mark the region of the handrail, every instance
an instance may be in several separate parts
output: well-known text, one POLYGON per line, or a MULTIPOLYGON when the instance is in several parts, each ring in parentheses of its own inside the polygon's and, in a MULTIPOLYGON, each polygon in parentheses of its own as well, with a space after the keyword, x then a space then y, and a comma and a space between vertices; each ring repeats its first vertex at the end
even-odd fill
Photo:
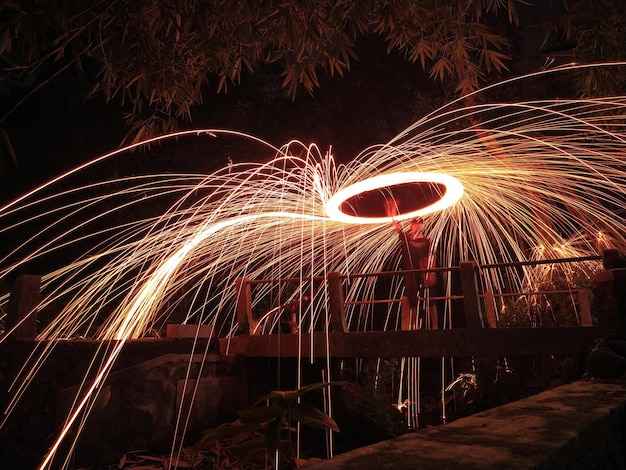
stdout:
MULTIPOLYGON (((249 330, 249 326, 255 322, 252 316, 251 286, 262 284, 285 283, 325 282, 332 293, 329 308, 333 311, 331 317, 335 321, 339 322, 336 326, 346 332, 344 306, 350 306, 400 303, 403 311, 408 308, 403 299, 374 299, 359 301, 345 301, 342 285, 342 281, 351 279, 369 277, 402 276, 413 273, 442 272, 460 271, 462 295, 419 297, 418 301, 463 300, 466 319, 466 323, 474 328, 495 325, 495 319, 491 319, 493 307, 485 306, 487 311, 483 315, 481 301, 490 301, 495 298, 552 294, 570 294, 575 292, 582 296, 580 289, 566 289, 562 290, 496 293, 490 292, 479 292, 476 280, 476 271, 481 270, 514 267, 594 261, 602 260, 602 256, 586 256, 584 257, 571 257, 541 260, 510 262, 478 265, 473 261, 463 262, 456 266, 421 269, 348 274, 333 272, 325 276, 276 278, 266 279, 238 279, 238 320, 243 331, 249 330)), ((585 312, 586 323, 590 323, 590 312, 585 312)))
MULTIPOLYGON (((546 260, 535 260, 487 264, 479 265, 474 262, 476 268, 480 270, 519 266, 528 266, 548 264, 556 264, 591 261, 601 261, 603 258, 599 255, 592 256, 559 258, 546 260)), ((362 273, 340 274, 340 279, 347 279, 369 277, 381 277, 420 273, 435 272, 433 273, 460 270, 460 265, 446 267, 435 267, 423 269, 402 270, 394 271, 385 271, 362 273)), ((280 278, 258 279, 249 279, 247 282, 251 285, 288 282, 317 281, 324 281, 328 278, 325 276, 315 276, 311 277, 294 277, 280 278)))
POLYGON ((517 266, 527 266, 547 264, 557 264, 574 262, 595 261, 599 261, 603 260, 603 257, 599 255, 591 255, 593 256, 579 257, 575 257, 561 258, 549 260, 540 260, 528 261, 514 262, 498 263, 482 265, 477 265, 477 268, 482 269, 488 269, 504 267, 517 266))

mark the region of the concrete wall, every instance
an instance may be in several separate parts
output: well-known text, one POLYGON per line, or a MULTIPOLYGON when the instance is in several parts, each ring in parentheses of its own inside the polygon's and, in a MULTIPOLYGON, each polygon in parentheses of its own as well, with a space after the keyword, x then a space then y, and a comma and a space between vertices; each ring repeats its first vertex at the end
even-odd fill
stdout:
MULTIPOLYGON (((136 340, 126 345, 114 371, 108 377, 88 420, 80 434, 75 452, 71 454, 75 465, 109 464, 118 460, 128 451, 147 449, 169 449, 177 436, 174 435, 179 414, 188 422, 187 428, 190 433, 236 419, 232 410, 249 407, 245 368, 241 356, 219 356, 216 342, 185 340, 159 340, 136 340)), ((76 397, 81 395, 79 386, 92 359, 96 357, 96 365, 103 359, 105 348, 95 342, 83 341, 70 341, 57 344, 42 370, 37 375, 0 434, 0 468, 27 469, 36 468, 59 432, 76 397)), ((9 384, 28 353, 32 350, 33 344, 13 342, 0 348, 0 384, 2 393, 0 406, 6 406, 11 395, 6 392, 9 384)), ((65 446, 57 453, 64 458, 69 452, 65 446)), ((70 442, 77 431, 73 428, 66 442, 70 442)))
POLYGON ((533 396, 460 419, 448 424, 406 434, 397 438, 359 449, 307 466, 311 470, 375 470, 388 469, 399 470, 492 469, 525 470, 618 470, 626 468, 626 382, 577 381, 533 396))

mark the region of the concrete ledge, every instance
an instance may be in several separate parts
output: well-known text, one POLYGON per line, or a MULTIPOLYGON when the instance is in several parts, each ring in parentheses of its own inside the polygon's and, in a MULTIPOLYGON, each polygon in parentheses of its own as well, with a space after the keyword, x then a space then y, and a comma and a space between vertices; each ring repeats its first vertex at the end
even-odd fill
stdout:
POLYGON ((530 469, 545 470, 622 469, 626 468, 626 382, 620 381, 611 382, 579 381, 443 425, 407 434, 394 439, 345 453, 334 458, 306 466, 311 470, 373 470, 388 469, 399 470, 438 469, 530 469))

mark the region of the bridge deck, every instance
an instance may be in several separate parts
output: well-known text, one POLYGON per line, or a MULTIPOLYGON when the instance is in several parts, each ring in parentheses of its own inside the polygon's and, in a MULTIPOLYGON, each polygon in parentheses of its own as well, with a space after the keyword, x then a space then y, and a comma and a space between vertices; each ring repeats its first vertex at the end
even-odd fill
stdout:
POLYGON ((371 332, 344 332, 314 333, 312 347, 310 334, 243 335, 220 340, 220 353, 225 354, 241 354, 248 357, 296 357, 300 354, 304 357, 310 357, 312 348, 314 356, 323 357, 329 352, 332 357, 340 358, 357 357, 460 357, 481 356, 485 357, 528 356, 547 354, 564 355, 587 355, 600 335, 597 327, 569 327, 553 328, 543 327, 539 328, 463 328, 443 330, 426 330, 371 332))

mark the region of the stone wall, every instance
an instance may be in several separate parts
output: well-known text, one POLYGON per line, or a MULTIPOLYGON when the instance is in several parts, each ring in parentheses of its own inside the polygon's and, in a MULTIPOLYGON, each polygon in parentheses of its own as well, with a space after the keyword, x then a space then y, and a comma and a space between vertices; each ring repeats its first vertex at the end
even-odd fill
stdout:
MULTIPOLYGON (((148 339, 134 341, 127 344, 101 390, 92 411, 81 432, 74 453, 69 452, 66 446, 57 453, 63 458, 70 453, 76 466, 112 463, 129 451, 147 449, 170 449, 174 441, 181 438, 181 427, 175 437, 176 422, 187 422, 187 433, 193 433, 235 418, 233 410, 249 406, 244 363, 240 356, 219 356, 216 342, 210 341, 148 339)), ((79 385, 85 376, 88 365, 96 357, 95 365, 101 363, 106 348, 91 341, 69 341, 58 344, 16 408, 0 434, 0 468, 36 468, 61 428, 76 397, 83 396, 79 385)), ((11 396, 6 390, 23 361, 15 361, 27 355, 34 345, 26 343, 4 344, 0 352, 0 381, 3 407, 11 396)), ((70 442, 77 431, 73 428, 65 442, 70 442)), ((92 380, 96 367, 87 377, 92 380)))

